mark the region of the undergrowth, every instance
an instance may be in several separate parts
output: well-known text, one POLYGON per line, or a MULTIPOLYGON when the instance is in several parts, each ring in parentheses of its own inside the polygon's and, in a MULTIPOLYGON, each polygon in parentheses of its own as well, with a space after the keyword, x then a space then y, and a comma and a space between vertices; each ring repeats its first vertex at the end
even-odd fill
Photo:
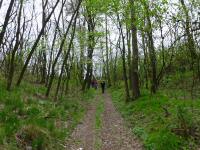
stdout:
POLYGON ((181 100, 169 98, 158 92, 156 95, 152 95, 146 91, 142 91, 142 96, 138 99, 134 101, 126 103, 124 97, 124 93, 123 89, 120 88, 116 89, 111 89, 112 97, 114 103, 117 108, 125 119, 135 135, 136 135, 144 142, 144 147, 148 150, 194 150, 198 147, 200 139, 200 133, 199 129, 200 125, 200 100, 181 100))
POLYGON ((85 113, 87 105, 92 99, 95 93, 92 89, 87 92, 83 94, 77 91, 61 98, 59 100, 55 101, 42 95, 44 95, 46 88, 38 85, 34 86, 28 83, 24 83, 20 88, 16 88, 11 92, 5 91, 5 83, 2 81, 0 81, 0 147, 3 149, 10 149, 14 150, 23 149, 30 147, 35 150, 52 149, 63 149, 67 138, 73 130, 85 113))

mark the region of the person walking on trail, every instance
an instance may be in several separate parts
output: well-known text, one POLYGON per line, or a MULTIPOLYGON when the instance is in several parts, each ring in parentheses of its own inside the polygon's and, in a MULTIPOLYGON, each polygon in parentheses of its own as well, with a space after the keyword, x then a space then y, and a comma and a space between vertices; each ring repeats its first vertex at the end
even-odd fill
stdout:
POLYGON ((99 84, 101 84, 102 92, 103 94, 105 91, 105 81, 103 81, 99 84))
POLYGON ((97 89, 98 88, 98 84, 96 79, 93 79, 91 82, 91 84, 92 88, 97 89))
POLYGON ((94 87, 97 91, 98 85, 97 80, 95 80, 94 83, 94 87))

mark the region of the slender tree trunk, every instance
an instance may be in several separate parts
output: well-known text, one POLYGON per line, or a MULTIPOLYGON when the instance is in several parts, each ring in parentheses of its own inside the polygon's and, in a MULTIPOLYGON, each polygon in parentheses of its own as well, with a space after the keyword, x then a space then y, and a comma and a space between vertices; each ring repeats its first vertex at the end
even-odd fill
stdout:
POLYGON ((149 83, 148 78, 148 69, 149 71, 148 66, 148 57, 146 45, 145 43, 146 43, 145 33, 142 31, 141 35, 142 33, 142 42, 144 57, 144 70, 145 84, 146 89, 148 89, 148 81, 149 83))
POLYGON ((131 90, 132 88, 132 72, 131 57, 131 38, 130 40, 131 36, 130 29, 129 31, 127 24, 126 26, 126 32, 127 40, 128 54, 128 67, 129 81, 129 86, 131 90))
POLYGON ((12 82, 14 73, 15 65, 15 55, 20 45, 20 33, 21 23, 21 19, 23 4, 23 0, 21 0, 20 5, 18 17, 17 22, 17 26, 16 39, 14 49, 12 51, 11 56, 11 60, 9 70, 9 72, 7 86, 7 90, 11 90, 12 82))
POLYGON ((17 86, 20 86, 22 80, 24 76, 24 74, 30 61, 33 54, 36 49, 39 42, 44 32, 46 26, 51 17, 55 10, 60 0, 57 0, 57 1, 53 8, 52 9, 52 10, 49 15, 46 19, 44 25, 43 23, 42 29, 41 29, 39 34, 31 49, 30 53, 29 53, 24 65, 19 77, 18 81, 17 82, 17 86))
POLYGON ((134 5, 134 1, 132 0, 130 0, 131 12, 131 24, 132 40, 132 95, 134 99, 136 99, 140 96, 139 81, 138 65, 139 57, 138 49, 137 38, 137 28, 135 24, 136 19, 135 18, 134 5))
POLYGON ((7 26, 9 22, 11 15, 10 15, 12 11, 12 10, 15 0, 11 0, 7 11, 3 26, 0 33, 0 48, 3 42, 4 36, 4 35, 6 31, 7 26))
POLYGON ((159 24, 161 36, 162 41, 161 39, 161 46, 162 60, 162 66, 160 71, 157 76, 157 88, 158 88, 162 78, 163 77, 166 66, 165 61, 165 55, 164 40, 163 29, 161 20, 159 20, 159 24))
POLYGON ((108 39, 108 28, 107 15, 105 15, 105 19, 106 31, 106 70, 107 74, 106 74, 108 82, 108 87, 112 86, 111 85, 110 73, 109 64, 109 54, 108 39))
POLYGON ((126 64, 126 53, 125 42, 125 38, 123 32, 122 26, 118 13, 117 16, 119 24, 119 30, 122 40, 122 49, 121 49, 120 42, 119 43, 119 47, 121 50, 122 55, 123 70, 123 74, 125 86, 126 98, 126 102, 128 102, 130 98, 128 83, 127 73, 126 64))
POLYGON ((59 57, 63 49, 63 47, 65 43, 67 35, 72 24, 72 22, 75 18, 76 20, 77 15, 76 15, 78 12, 82 1, 79 1, 79 3, 77 7, 72 16, 67 29, 65 33, 61 42, 60 47, 57 54, 55 59, 52 65, 51 73, 50 78, 47 89, 46 94, 47 98, 49 96, 52 85, 56 71, 55 73, 55 67, 57 63, 59 57))
POLYGON ((151 92, 155 94, 157 89, 157 76, 156 61, 156 56, 154 44, 152 32, 152 26, 150 18, 149 8, 148 4, 145 3, 146 16, 147 20, 148 29, 147 34, 149 42, 148 41, 149 51, 150 58, 151 68, 151 73, 152 71, 151 76, 151 92))
POLYGON ((117 67, 118 53, 118 48, 115 49, 117 49, 115 55, 114 62, 113 73, 113 77, 114 87, 116 85, 117 77, 117 67))
POLYGON ((1 9, 3 1, 4 0, 0 0, 0 9, 1 9))
MULTIPOLYGON (((56 22, 57 22, 56 25, 56 26, 53 39, 50 51, 50 58, 48 67, 47 78, 46 83, 46 87, 48 87, 48 85, 50 77, 51 70, 53 59, 53 55, 54 47, 56 42, 57 34, 58 32, 60 19, 63 12, 63 7, 62 7, 59 14, 58 19, 56 22)), ((65 4, 66 0, 63 2, 63 6, 65 4)))
POLYGON ((69 89, 69 81, 71 77, 71 67, 69 67, 69 64, 66 69, 67 71, 67 77, 66 82, 65 93, 68 93, 69 89))
MULTIPOLYGON (((191 26, 190 28, 191 24, 190 26, 191 22, 191 19, 190 19, 188 10, 185 4, 184 0, 180 0, 181 4, 183 8, 183 10, 185 14, 186 18, 185 23, 185 30, 187 37, 187 42, 188 42, 187 46, 190 52, 191 62, 191 69, 193 72, 193 82, 191 88, 191 95, 193 99, 193 94, 195 75, 196 73, 199 74, 200 74, 200 73, 196 72, 197 71, 198 71, 198 66, 196 66, 195 61, 196 63, 197 56, 195 48, 195 44, 192 33, 190 32, 191 26)), ((197 62, 198 64, 198 61, 197 62)))
POLYGON ((62 80, 62 76, 64 72, 65 66, 67 63, 70 52, 72 47, 75 34, 76 24, 76 20, 78 19, 76 19, 78 15, 78 12, 77 12, 73 26, 73 29, 71 37, 68 48, 66 55, 65 55, 61 69, 61 71, 59 77, 57 86, 56 91, 55 98, 57 98, 60 86, 62 80))
POLYGON ((79 20, 80 32, 79 40, 80 46, 80 60, 79 71, 80 69, 79 74, 79 78, 81 85, 83 85, 84 77, 84 66, 85 62, 84 64, 85 56, 84 58, 85 46, 85 38, 84 40, 85 36, 85 21, 84 19, 83 25, 82 27, 80 22, 79 20))
MULTIPOLYGON (((44 43, 48 41, 46 41, 47 37, 46 34, 46 30, 45 28, 42 36, 42 48, 41 61, 41 65, 42 63, 41 68, 41 83, 45 83, 46 81, 46 77, 47 71, 46 67, 47 63, 46 48, 46 43, 44 43)), ((42 13, 42 23, 45 24, 46 16, 46 8, 48 0, 42 0, 42 10, 43 8, 42 13)))
POLYGON ((88 33, 89 31, 88 36, 88 45, 87 60, 87 64, 86 75, 82 88, 83 92, 86 88, 87 86, 87 89, 90 88, 91 78, 92 78, 93 66, 92 57, 93 59, 93 53, 95 45, 95 41, 94 32, 95 26, 93 18, 91 13, 90 10, 87 10, 88 12, 87 11, 88 15, 88 33))

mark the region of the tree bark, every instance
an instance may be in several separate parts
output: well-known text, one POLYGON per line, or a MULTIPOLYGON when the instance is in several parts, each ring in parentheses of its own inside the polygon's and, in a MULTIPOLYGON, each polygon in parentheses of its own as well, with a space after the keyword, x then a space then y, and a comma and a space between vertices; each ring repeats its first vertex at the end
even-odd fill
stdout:
POLYGON ((129 86, 131 90, 132 88, 132 69, 131 60, 132 62, 131 55, 131 36, 130 29, 129 31, 127 24, 126 27, 126 33, 127 41, 128 55, 127 60, 128 58, 128 67, 129 81, 129 86))
POLYGON ((54 78, 56 72, 55 71, 55 67, 57 63, 59 57, 63 49, 63 47, 65 43, 69 30, 72 24, 73 19, 74 21, 75 16, 79 10, 80 6, 82 1, 79 1, 79 3, 77 7, 72 16, 67 29, 65 33, 61 42, 60 47, 57 54, 55 59, 52 65, 51 73, 50 78, 47 89, 46 94, 47 98, 49 96, 51 88, 54 78))
POLYGON ((145 43, 147 42, 146 37, 144 32, 142 30, 141 36, 142 34, 142 42, 144 57, 144 63, 143 61, 144 65, 144 72, 145 82, 144 80, 145 84, 145 88, 148 89, 149 88, 148 81, 149 83, 148 78, 148 69, 149 71, 148 66, 148 59, 147 48, 145 43))
MULTIPOLYGON (((48 87, 49 80, 50 78, 51 70, 53 59, 53 53, 56 40, 58 32, 60 19, 63 12, 63 7, 62 7, 59 14, 58 19, 56 22, 56 26, 53 39, 50 51, 50 58, 48 67, 47 78, 46 83, 46 87, 48 87)), ((66 2, 66 0, 63 2, 63 6, 66 2)))
POLYGON ((1 9, 3 1, 4 0, 0 0, 0 9, 1 9))
POLYGON ((105 15, 105 19, 106 31, 106 71, 107 73, 108 87, 112 86, 111 85, 110 73, 109 64, 109 54, 108 39, 108 28, 107 15, 105 15))
POLYGON ((147 34, 149 42, 148 41, 149 53, 150 57, 151 69, 151 92, 155 94, 157 90, 157 76, 156 61, 156 56, 154 44, 152 32, 152 24, 150 18, 149 8, 148 4, 144 3, 146 12, 146 16, 148 28, 147 34))
POLYGON ((91 10, 87 9, 88 17, 88 22, 87 20, 88 28, 88 44, 87 59, 87 64, 86 75, 82 88, 83 92, 86 88, 88 89, 90 88, 91 78, 92 78, 93 66, 92 57, 93 59, 93 53, 95 45, 95 40, 94 33, 95 25, 94 20, 92 16, 91 10))
POLYGON ((139 82, 138 65, 139 57, 138 49, 137 38, 137 28, 135 24, 136 18, 135 19, 134 5, 134 1, 132 0, 130 0, 131 12, 131 25, 132 41, 132 95, 133 99, 137 99, 140 95, 139 82))
POLYGON ((73 29, 71 37, 68 48, 66 55, 65 54, 64 59, 62 65, 61 70, 58 81, 55 95, 55 98, 57 98, 60 87, 61 81, 62 81, 62 77, 64 72, 65 66, 67 63, 70 52, 72 47, 75 34, 76 28, 76 22, 78 14, 78 12, 77 12, 73 26, 73 29))
POLYGON ((4 36, 4 35, 6 31, 7 26, 11 16, 10 15, 12 11, 12 10, 15 0, 11 0, 8 8, 4 22, 0 35, 0 48, 3 42, 4 36))
POLYGON ((119 43, 119 47, 121 51, 122 56, 123 70, 123 74, 125 86, 126 100, 126 102, 128 102, 130 98, 128 83, 127 73, 126 64, 126 53, 125 42, 125 38, 123 32, 122 25, 118 14, 117 13, 117 17, 119 25, 119 30, 122 40, 122 48, 121 50, 120 41, 119 43))
POLYGON ((26 60, 22 70, 20 74, 19 78, 17 82, 17 86, 20 86, 22 80, 25 72, 30 61, 33 54, 36 49, 39 42, 44 32, 44 30, 47 24, 56 8, 60 0, 57 0, 57 1, 53 8, 52 9, 52 10, 46 19, 44 25, 43 23, 42 29, 41 29, 39 34, 31 49, 31 50, 26 60))
POLYGON ((7 90, 10 91, 11 89, 14 72, 15 66, 15 55, 20 45, 20 33, 21 23, 21 19, 23 4, 23 0, 21 0, 20 3, 19 13, 18 15, 17 24, 16 39, 14 49, 12 51, 11 56, 11 60, 9 70, 9 72, 7 84, 7 90))
MULTIPOLYGON (((45 43, 47 38, 46 33, 46 29, 45 27, 42 37, 42 48, 41 61, 42 65, 41 66, 41 83, 45 83, 46 82, 47 70, 46 65, 47 67, 47 63, 46 48, 46 43, 45 43)), ((46 8, 48 0, 42 0, 42 23, 45 24, 46 16, 46 8)))

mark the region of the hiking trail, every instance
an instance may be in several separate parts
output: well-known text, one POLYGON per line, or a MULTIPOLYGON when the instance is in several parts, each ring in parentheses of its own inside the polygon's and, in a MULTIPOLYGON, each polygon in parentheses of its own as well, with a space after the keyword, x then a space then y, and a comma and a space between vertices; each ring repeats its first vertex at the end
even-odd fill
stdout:
POLYGON ((110 95, 107 93, 103 94, 98 94, 89 108, 84 118, 80 124, 75 129, 67 143, 67 150, 143 150, 142 145, 138 140, 131 132, 131 130, 127 128, 123 119, 119 113, 115 108, 112 102, 110 95))

